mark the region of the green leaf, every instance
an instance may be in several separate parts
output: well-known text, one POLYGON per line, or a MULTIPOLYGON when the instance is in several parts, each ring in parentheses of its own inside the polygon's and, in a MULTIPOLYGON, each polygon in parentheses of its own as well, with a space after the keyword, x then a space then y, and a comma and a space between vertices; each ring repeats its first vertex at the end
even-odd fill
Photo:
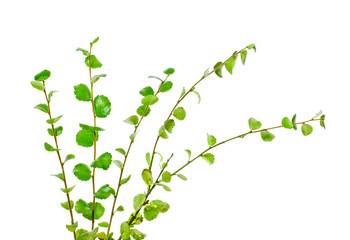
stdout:
POLYGON ((316 114, 315 115, 313 118, 313 119, 316 118, 322 114, 322 110, 321 110, 316 114))
POLYGON ((325 130, 325 125, 324 121, 325 119, 325 115, 323 115, 319 118, 321 119, 320 122, 321 128, 322 126, 325 130))
POLYGON ((252 50, 250 49, 254 49, 254 52, 256 52, 256 48, 255 44, 249 44, 251 45, 247 46, 247 49, 252 50))
POLYGON ((91 176, 91 170, 87 165, 83 163, 80 163, 76 165, 73 170, 73 174, 80 180, 82 181, 86 181, 90 180, 91 176))
POLYGON ((102 223, 98 223, 98 226, 106 228, 108 228, 109 225, 108 222, 100 222, 102 223))
POLYGON ((45 90, 45 86, 40 82, 36 81, 31 81, 31 85, 35 88, 41 91, 44 91, 45 90))
POLYGON ((216 144, 216 138, 212 135, 207 134, 207 141, 209 146, 212 146, 216 144))
POLYGON ((153 78, 161 81, 162 82, 164 81, 160 78, 155 76, 150 76, 147 78, 153 78))
POLYGON ((152 105, 158 102, 158 97, 154 95, 148 95, 144 97, 141 102, 142 102, 143 105, 152 105))
POLYGON ((84 124, 80 123, 79 125, 82 129, 87 130, 92 132, 96 131, 96 132, 100 131, 104 131, 104 129, 99 127, 91 126, 84 124))
POLYGON ((196 91, 192 91, 197 95, 198 99, 198 105, 201 101, 201 97, 200 94, 196 91))
POLYGON ((207 68, 204 73, 202 78, 206 78, 209 74, 210 72, 210 68, 207 68))
POLYGON ((124 149, 122 148, 118 148, 114 150, 122 154, 123 155, 127 154, 126 153, 124 149))
POLYGON ((292 122, 294 130, 297 130, 296 119, 296 113, 292 118, 292 122))
POLYGON ((267 131, 262 131, 261 133, 261 137, 263 141, 267 142, 271 142, 275 137, 274 134, 271 133, 267 131))
POLYGON ((107 199, 111 194, 113 195, 115 194, 115 190, 108 185, 110 184, 106 184, 104 185, 98 189, 99 190, 95 193, 95 197, 99 199, 107 199))
POLYGON ((117 160, 115 160, 111 161, 121 169, 123 168, 123 163, 121 161, 117 160))
POLYGON ((159 91, 163 93, 168 91, 172 88, 173 84, 171 81, 165 81, 162 85, 159 91))
POLYGON ((150 205, 147 205, 144 209, 144 216, 146 220, 150 221, 154 219, 158 216, 159 212, 158 210, 150 205))
POLYGON ((132 125, 137 125, 139 121, 139 119, 137 115, 133 115, 128 118, 124 120, 124 122, 129 124, 132 125))
POLYGON ((73 190, 76 185, 73 186, 69 188, 60 188, 61 191, 65 193, 69 193, 73 190))
POLYGON ((70 160, 75 159, 75 155, 71 154, 68 154, 65 159, 64 163, 70 160))
POLYGON ((153 181, 152 172, 148 169, 147 168, 143 170, 142 173, 142 178, 148 187, 149 186, 153 183, 153 181))
POLYGON ((76 51, 81 51, 85 56, 89 56, 90 55, 89 51, 86 50, 81 48, 77 48, 76 51))
POLYGON ((44 146, 45 150, 50 151, 56 151, 59 150, 53 147, 49 144, 46 142, 45 141, 44 146))
POLYGON ((75 231, 78 226, 78 223, 77 220, 74 224, 70 225, 67 224, 66 226, 67 230, 71 232, 75 232, 75 231))
MULTIPOLYGON (((88 203, 81 199, 80 199, 76 202, 75 207, 75 209, 77 213, 83 214, 84 217, 90 220, 92 220, 92 210, 93 204, 92 202, 88 203)), ((103 206, 100 203, 96 202, 95 205, 95 211, 94 218, 97 219, 101 218, 103 215, 105 210, 103 206)))
POLYGON ((52 101, 51 100, 52 95, 56 92, 59 92, 57 91, 53 90, 55 91, 50 91, 50 93, 48 95, 48 101, 52 101))
POLYGON ((89 88, 84 84, 81 84, 74 86, 74 93, 77 100, 82 101, 89 102, 91 99, 91 93, 89 88))
POLYGON ((241 61, 244 66, 246 59, 247 55, 247 51, 245 50, 243 50, 240 55, 241 57, 241 61))
POLYGON ((170 187, 166 186, 168 185, 162 184, 154 184, 157 185, 161 186, 167 191, 171 191, 170 187))
POLYGON ((44 70, 39 73, 35 75, 34 79, 37 81, 43 81, 47 80, 50 76, 51 75, 50 71, 45 69, 46 70, 44 70))
POLYGON ((183 87, 181 94, 179 98, 179 100, 183 98, 183 97, 186 93, 185 87, 183 87))
POLYGON ((121 238, 123 240, 130 240, 130 227, 127 222, 123 222, 120 226, 120 230, 121 238))
POLYGON ((133 132, 135 133, 132 133, 129 137, 130 140, 133 141, 134 141, 138 132, 133 132))
POLYGON ((143 96, 154 95, 154 91, 152 87, 148 86, 146 87, 141 90, 140 91, 139 93, 143 96))
POLYGON ((160 127, 158 133, 160 137, 164 139, 168 139, 168 136, 165 130, 164 125, 160 127))
POLYGON ((136 214, 138 215, 135 216, 135 213, 133 213, 131 214, 129 219, 128 221, 132 220, 130 219, 133 218, 135 219, 131 222, 131 225, 138 225, 142 223, 143 221, 143 217, 141 213, 140 212, 136 214))
MULTIPOLYGON (((68 201, 66 202, 61 203, 61 205, 64 209, 69 210, 70 209, 68 201)), ((71 199, 70 204, 70 205, 73 210, 74 206, 74 203, 71 199)))
MULTIPOLYGON (((94 132, 84 129, 83 129, 79 131, 76 136, 76 143, 80 146, 85 147, 89 147, 93 146, 94 142, 94 132)), ((96 134, 96 142, 98 138, 97 137, 98 135, 96 134)))
POLYGON ((140 194, 136 195, 133 199, 133 206, 135 211, 139 210, 139 208, 141 208, 146 199, 146 195, 144 194, 140 194))
POLYGON ((149 165, 147 166, 150 166, 151 158, 151 156, 149 152, 147 152, 145 156, 147 164, 149 165))
POLYGON ((186 116, 186 113, 183 107, 179 107, 175 109, 173 113, 173 115, 176 119, 180 120, 184 120, 186 116))
POLYGON ((209 153, 206 153, 200 156, 211 165, 214 163, 215 158, 213 154, 209 153))
POLYGON ((301 129, 302 132, 304 136, 306 136, 312 133, 313 129, 311 125, 307 124, 302 124, 301 129))
POLYGON ((258 121, 254 118, 249 118, 248 122, 249 126, 249 127, 251 130, 255 130, 259 129, 262 125, 260 121, 258 121))
POLYGON ((168 183, 171 181, 171 177, 172 177, 171 173, 168 171, 164 171, 162 175, 162 181, 168 183))
POLYGON ((98 41, 99 39, 99 37, 95 38, 91 43, 91 45, 92 45, 98 41))
POLYGON ((284 117, 282 120, 282 126, 287 129, 291 129, 293 128, 293 124, 288 117, 284 117))
POLYGON ((169 204, 160 200, 152 200, 150 203, 151 206, 156 208, 160 213, 163 213, 167 212, 170 207, 169 204))
POLYGON ((221 78, 223 77, 222 74, 222 66, 218 68, 216 68, 222 64, 222 62, 218 62, 214 65, 214 69, 216 69, 215 72, 215 74, 221 78))
POLYGON ((175 125, 175 121, 173 119, 169 119, 165 125, 165 129, 170 133, 172 133, 172 129, 173 129, 175 125))
MULTIPOLYGON (((91 60, 90 58, 91 64, 91 68, 93 69, 102 67, 102 63, 97 59, 95 55, 92 55, 90 56, 91 60)), ((89 57, 88 55, 85 59, 85 63, 88 68, 90 66, 89 61, 89 57)))
POLYGON ((149 114, 151 110, 148 106, 144 105, 140 106, 137 110, 137 113, 138 115, 146 117, 148 114, 149 116, 149 114))
POLYGON ((225 63, 225 67, 228 72, 232 75, 232 72, 235 65, 238 54, 237 56, 236 51, 225 63))
POLYGON ((191 151, 187 149, 184 151, 186 151, 189 157, 188 162, 191 158, 191 151))
POLYGON ((34 107, 35 108, 42 111, 42 112, 47 113, 48 113, 48 105, 46 104, 39 104, 34 107))
POLYGON ((81 232, 80 239, 78 237, 77 240, 94 240, 96 239, 97 231, 98 233, 98 228, 95 228, 95 229, 89 232, 88 232, 85 230, 82 234, 81 232))
POLYGON ((55 118, 48 119, 46 122, 49 124, 53 124, 57 122, 61 119, 63 115, 61 115, 55 118))
MULTIPOLYGON (((56 136, 60 136, 61 135, 63 131, 63 127, 61 126, 54 128, 54 131, 56 136)), ((52 129, 53 128, 48 128, 47 130, 49 135, 52 136, 54 136, 52 129)))
POLYGON ((63 174, 61 173, 57 174, 51 174, 51 176, 54 176, 58 178, 63 181, 63 174))
POLYGON ((141 240, 145 238, 146 236, 147 235, 143 233, 136 229, 131 229, 131 232, 130 233, 133 238, 133 239, 137 240, 141 240))
POLYGON ((185 181, 187 181, 187 179, 184 175, 180 174, 176 174, 176 176, 177 176, 181 179, 185 181))
POLYGON ((112 157, 111 153, 107 152, 106 152, 101 155, 94 161, 92 162, 91 167, 96 168, 100 168, 104 170, 108 170, 109 167, 112 161, 112 157))
POLYGON ((164 69, 163 73, 169 75, 173 74, 175 72, 174 68, 169 68, 165 70, 164 69))
POLYGON ((125 184, 130 180, 131 176, 130 174, 127 178, 125 178, 121 179, 121 185, 124 185, 125 184))
POLYGON ((110 114, 111 108, 111 103, 107 97, 103 95, 99 95, 95 97, 94 102, 95 113, 97 117, 101 118, 105 118, 106 117, 110 114))
POLYGON ((91 78, 90 83, 93 84, 97 82, 101 77, 105 77, 108 75, 106 74, 98 74, 100 75, 96 75, 91 78))
POLYGON ((118 209, 117 207, 116 211, 121 212, 125 211, 124 210, 124 207, 120 205, 119 207, 118 205, 118 209))

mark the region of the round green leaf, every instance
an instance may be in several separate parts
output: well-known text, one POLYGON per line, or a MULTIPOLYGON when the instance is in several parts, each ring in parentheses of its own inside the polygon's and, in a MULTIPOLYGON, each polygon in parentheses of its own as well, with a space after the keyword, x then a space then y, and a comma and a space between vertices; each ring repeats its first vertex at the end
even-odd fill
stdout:
POLYGON ((173 84, 171 81, 165 81, 162 85, 159 91, 163 93, 163 92, 167 92, 168 91, 172 88, 173 84))
POLYGON ((39 73, 35 75, 34 79, 37 81, 42 81, 47 80, 50 76, 51 75, 50 71, 45 69, 46 70, 44 70, 39 73))
POLYGON ((271 133, 267 131, 262 131, 261 133, 261 137, 263 141, 267 142, 271 142, 275 137, 274 134, 271 133))
MULTIPOLYGON (((90 56, 91 60, 90 58, 91 64, 91 68, 93 69, 102 67, 102 63, 97 59, 95 55, 92 55, 90 56)), ((89 57, 88 55, 85 59, 85 63, 88 68, 89 66, 89 57)))
POLYGON ((74 87, 74 92, 76 99, 80 101, 84 101, 89 102, 91 99, 91 93, 89 88, 84 84, 80 84, 75 86, 74 87))
POLYGON ((146 236, 147 235, 143 233, 136 229, 131 229, 130 233, 133 239, 138 240, 143 240, 146 236))
POLYGON ((304 136, 306 136, 312 133, 313 129, 311 125, 307 124, 303 124, 301 127, 302 132, 304 136))
POLYGON ((255 130, 259 129, 262 125, 260 121, 258 121, 254 118, 249 118, 248 122, 249 126, 249 127, 251 130, 255 130))
POLYGON ((102 95, 99 95, 95 97, 94 102, 95 113, 97 117, 101 118, 105 118, 106 117, 110 114, 111 108, 111 103, 107 97, 102 95))
POLYGON ((169 204, 160 200, 152 200, 150 203, 151 206, 156 208, 160 213, 163 213, 167 212, 170 207, 169 204))
POLYGON ((31 85, 35 88, 41 91, 44 91, 45 90, 45 86, 40 82, 36 81, 31 81, 31 85))
POLYGON ((142 178, 147 185, 148 186, 150 186, 153 182, 152 172, 148 169, 147 168, 143 170, 142 173, 142 178))
POLYGON ((209 153, 206 153, 200 156, 211 165, 214 163, 215 158, 213 154, 209 153))
MULTIPOLYGON (((66 202, 61 203, 61 205, 64 209, 69 210, 70 209, 69 206, 68 201, 66 202)), ((74 203, 71 199, 70 203, 72 210, 74 207, 74 203)))
MULTIPOLYGON (((94 142, 94 132, 84 129, 83 129, 79 131, 76 136, 76 143, 80 146, 85 147, 89 147, 93 146, 94 142)), ((98 135, 96 132, 96 140, 97 142, 97 137, 98 135)))
POLYGON ((138 115, 146 117, 148 114, 149 116, 149 114, 151 110, 148 106, 144 105, 140 106, 137 110, 137 113, 138 115), (147 111, 146 109, 147 107, 147 111))
POLYGON ((90 180, 91 176, 91 170, 87 165, 83 163, 80 163, 76 165, 73 170, 73 174, 80 180, 82 181, 86 181, 90 180))
POLYGON ((39 104, 34 107, 35 108, 42 111, 42 112, 47 113, 48 113, 48 105, 46 104, 39 104))
POLYGON ((149 205, 147 205, 144 209, 144 216, 146 220, 150 221, 154 219, 158 216, 159 213, 157 209, 149 205))
POLYGON ((100 168, 104 170, 108 170, 109 167, 112 162, 112 157, 111 153, 107 152, 106 152, 101 155, 94 161, 92 162, 91 167, 96 168, 100 168))
POLYGON ((141 102, 142 102, 143 105, 152 105, 156 103, 157 101, 158 103, 158 97, 154 95, 148 95, 144 97, 141 102))
POLYGON ((293 124, 288 117, 284 117, 282 120, 282 126, 287 129, 293 129, 293 124))
POLYGON ((154 91, 152 87, 148 86, 146 87, 139 91, 141 92, 139 92, 142 96, 153 95, 154 95, 154 91))
POLYGON ((143 204, 146 199, 146 195, 144 194, 139 194, 135 196, 133 200, 133 206, 135 211, 136 211, 140 208, 141 208, 143 204))
MULTIPOLYGON (((61 135, 63 131, 63 127, 61 126, 54 128, 55 134, 57 136, 61 135)), ((52 136, 54 136, 52 129, 53 128, 48 128, 47 130, 49 135, 52 136)))
POLYGON ((164 69, 163 73, 169 75, 173 74, 175 72, 174 68, 169 68, 165 70, 164 69))
POLYGON ((171 173, 167 171, 164 171, 162 175, 162 181, 168 183, 171 181, 171 177, 172 177, 171 173))
POLYGON ((124 149, 122 148, 119 148, 115 149, 115 150, 123 155, 127 154, 126 153, 124 149))
POLYGON ((173 133, 172 132, 173 127, 174 129, 175 123, 174 119, 169 119, 166 124, 165 127, 165 128, 169 133, 173 133))
POLYGON ((95 197, 99 199, 107 199, 111 194, 113 195, 115 194, 115 190, 108 185, 110 184, 106 184, 104 185, 98 189, 99 190, 95 193, 95 197))
POLYGON ((179 120, 184 120, 186 116, 186 113, 183 107, 179 107, 175 109, 173 113, 173 116, 179 120))
POLYGON ((164 126, 161 126, 159 129, 158 133, 160 137, 162 137, 164 139, 168 139, 168 136, 165 130, 164 126))
POLYGON ((216 144, 216 138, 212 135, 207 134, 207 141, 209 146, 212 146, 216 144))
POLYGON ((124 122, 129 124, 132 125, 137 125, 139 121, 139 119, 137 115, 133 115, 128 118, 124 120, 124 122))
POLYGON ((108 222, 100 222, 102 223, 98 223, 98 226, 106 228, 109 226, 108 222))

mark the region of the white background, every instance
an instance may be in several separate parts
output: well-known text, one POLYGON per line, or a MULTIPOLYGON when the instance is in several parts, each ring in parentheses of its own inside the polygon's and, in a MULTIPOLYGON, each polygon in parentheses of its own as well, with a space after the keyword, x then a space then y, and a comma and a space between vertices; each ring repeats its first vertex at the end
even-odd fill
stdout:
MULTIPOLYGON (((60 172, 57 156, 44 150, 43 142, 54 143, 46 131, 49 126, 45 121, 48 116, 32 107, 45 101, 43 94, 29 85, 36 73, 48 68, 52 74, 47 83, 47 90, 57 90, 52 99, 53 116, 64 115, 59 124, 65 128, 58 141, 63 155, 74 153, 77 158, 66 165, 68 185, 78 184, 71 195, 75 201, 81 198, 91 202, 91 182, 80 182, 70 173, 75 164, 82 162, 90 164, 92 160, 92 148, 85 149, 76 145, 75 136, 80 123, 93 124, 91 104, 77 101, 73 93, 73 86, 82 83, 88 84, 88 70, 83 62, 84 56, 74 50, 78 47, 88 48, 89 42, 99 35, 100 40, 92 50, 104 65, 92 74, 107 73, 108 77, 96 83, 95 94, 107 95, 113 104, 111 114, 105 119, 97 119, 97 125, 106 129, 100 136, 97 146, 98 155, 110 151, 115 159, 123 159, 114 149, 129 146, 128 136, 134 129, 121 121, 133 114, 142 101, 138 91, 148 85, 157 87, 158 81, 146 78, 150 75, 164 76, 162 70, 173 66, 177 72, 169 78, 175 83, 170 93, 160 95, 160 101, 152 109, 151 115, 144 120, 126 166, 125 174, 133 174, 130 182, 121 189, 118 204, 123 204, 126 211, 115 216, 112 229, 118 234, 120 221, 125 221, 132 210, 132 197, 146 189, 139 174, 146 165, 144 154, 152 150, 158 128, 176 101, 184 85, 187 89, 202 76, 204 70, 251 43, 256 43, 257 52, 249 51, 245 67, 238 62, 231 77, 225 70, 223 80, 213 75, 197 86, 203 100, 198 106, 195 94, 189 95, 181 104, 187 110, 187 118, 182 122, 177 121, 171 139, 159 141, 158 150, 166 157, 174 153, 169 169, 174 170, 188 159, 184 149, 191 149, 195 156, 206 148, 206 133, 214 134, 219 141, 248 131, 248 117, 254 117, 262 122, 264 127, 279 125, 282 118, 297 113, 299 121, 310 119, 321 108, 326 115, 326 131, 313 122, 314 132, 306 138, 299 131, 280 129, 273 131, 277 138, 271 143, 264 143, 257 134, 225 144, 211 151, 217 158, 212 166, 199 159, 182 172, 189 178, 186 183, 175 177, 169 185, 172 189, 170 193, 160 189, 155 191, 152 199, 158 198, 171 204, 170 210, 151 222, 145 222, 137 228, 146 233, 149 239, 230 239, 245 240, 262 239, 277 240, 350 239, 350 215, 349 111, 349 16, 345 1, 230 1, 226 0, 206 1, 40 1, 3 1, 0 8, 1 34, 1 139, 1 239, 72 239, 72 235, 64 228, 70 219, 67 211, 60 207, 60 203, 66 201, 65 196, 59 189, 63 184, 49 174, 60 172)), ((113 164, 108 171, 96 170, 97 187, 107 183, 115 187, 119 171, 113 164)), ((103 201, 107 211, 100 221, 108 221, 112 198, 103 201)), ((80 227, 89 228, 87 222, 75 213, 80 227)))

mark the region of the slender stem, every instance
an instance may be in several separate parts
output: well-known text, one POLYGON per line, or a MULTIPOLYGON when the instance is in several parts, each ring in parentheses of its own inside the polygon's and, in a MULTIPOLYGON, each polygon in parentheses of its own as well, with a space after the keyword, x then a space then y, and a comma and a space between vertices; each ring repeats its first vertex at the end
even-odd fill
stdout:
MULTIPOLYGON (((117 199, 121 185, 121 182, 124 170, 132 145, 134 141, 130 141, 130 143, 127 151, 124 157, 123 166, 121 169, 121 171, 119 177, 117 189, 115 194, 111 212, 110 217, 110 219, 108 227, 106 236, 106 240, 108 239, 108 236, 110 232, 110 229, 111 227, 114 214, 114 211, 117 199)), ((144 111, 137 125, 136 125, 133 133, 136 133, 149 107, 150 106, 147 106, 144 111)), ((171 75, 167 75, 167 76, 163 82, 162 80, 162 82, 158 88, 157 92, 155 94, 156 97, 159 93, 161 88, 164 83, 168 78, 171 75)))
MULTIPOLYGON (((218 69, 222 67, 227 61, 236 56, 248 47, 248 46, 244 48, 237 52, 236 52, 230 56, 227 60, 223 62, 215 68, 210 72, 209 72, 207 76, 205 76, 203 75, 187 92, 179 99, 178 99, 176 103, 170 112, 167 118, 164 123, 164 125, 166 125, 176 108, 182 101, 190 92, 194 91, 195 87, 204 79, 213 73, 218 69)), ((151 160, 149 168, 149 170, 151 170, 153 163, 154 156, 156 151, 156 147, 157 147, 160 136, 158 135, 154 144, 153 151, 152 150, 151 160)))
MULTIPOLYGON (((57 137, 55 131, 54 124, 51 124, 51 126, 55 143, 56 147, 57 151, 56 149, 57 154, 60 164, 62 172, 64 185, 66 190, 68 188, 67 181, 64 168, 64 162, 63 162, 61 157, 59 148, 58 143, 57 137)), ((71 204, 70 196, 69 193, 66 193, 71 220, 71 224, 73 225, 74 223, 73 210, 72 212, 73 207, 71 204)), ((50 102, 47 95, 46 89, 45 88, 44 92, 48 107, 48 114, 50 119, 52 119, 50 104, 50 102)), ((74 239, 76 240, 76 234, 74 230, 73 235, 74 233, 74 239)), ((45 81, 42 81, 42 82, 45 87, 45 81)))

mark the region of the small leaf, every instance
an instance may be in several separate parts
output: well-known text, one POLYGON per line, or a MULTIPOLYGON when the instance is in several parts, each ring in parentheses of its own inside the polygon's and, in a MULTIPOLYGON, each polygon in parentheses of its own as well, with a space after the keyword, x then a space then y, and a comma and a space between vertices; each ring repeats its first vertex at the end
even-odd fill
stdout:
POLYGON ((232 75, 232 72, 235 65, 238 54, 237 56, 236 51, 225 63, 225 67, 228 72, 232 75))
POLYGON ((184 98, 183 97, 186 93, 185 87, 183 87, 181 94, 179 98, 180 99, 184 98))
POLYGON ((158 216, 159 213, 158 210, 150 205, 147 205, 144 209, 144 216, 146 220, 150 221, 154 219, 158 216))
POLYGON ((247 46, 247 49, 252 50, 250 49, 254 49, 254 52, 256 52, 256 48, 255 44, 249 44, 251 45, 247 46))
POLYGON ((43 81, 47 80, 50 76, 51 75, 50 71, 45 69, 46 70, 44 70, 39 73, 35 75, 34 79, 37 81, 43 81))
POLYGON ((108 75, 106 74, 98 74, 100 75, 96 75, 91 78, 90 83, 93 84, 97 82, 101 77, 105 77, 108 75))
POLYGON ((124 207, 120 205, 119 207, 118 205, 118 209, 117 207, 116 211, 121 212, 125 211, 124 210, 124 207))
POLYGON ((241 61, 243 66, 244 65, 246 60, 247 55, 247 51, 245 50, 243 50, 240 55, 241 57, 241 61))
POLYGON ((321 119, 320 122, 321 128, 322 126, 325 130, 325 125, 324 121, 325 119, 325 115, 323 115, 319 118, 321 119))
POLYGON ((60 188, 61 191, 65 193, 69 193, 74 189, 75 185, 69 188, 60 188))
MULTIPOLYGON (((76 136, 76 143, 80 146, 85 147, 89 147, 93 146, 94 142, 94 132, 84 129, 83 129, 79 131, 76 136)), ((97 140, 97 134, 96 136, 96 142, 97 140)))
POLYGON ((151 110, 148 106, 144 105, 143 105, 139 107, 136 112, 137 112, 138 115, 146 117, 150 112, 151 110))
POLYGON ((173 119, 169 119, 165 125, 165 129, 170 133, 172 133, 172 129, 173 129, 175 125, 175 121, 173 119))
POLYGON ((147 152, 145 158, 146 156, 146 160, 149 167, 150 166, 151 158, 151 156, 149 152, 147 152))
POLYGON ((46 122, 49 124, 53 124, 57 122, 61 119, 63 115, 61 115, 55 118, 48 119, 46 122))
POLYGON ((175 109, 173 113, 173 116, 179 120, 184 120, 186 116, 186 113, 183 107, 179 107, 175 109))
POLYGON ((128 118, 124 120, 124 122, 129 124, 132 125, 137 125, 139 121, 139 119, 137 115, 133 115, 128 118))
MULTIPOLYGON (((75 209, 77 213, 79 213, 83 214, 84 217, 90 220, 92 220, 92 210, 93 204, 92 202, 88 203, 81 199, 80 199, 76 202, 75 207, 75 209)), ((103 216, 105 209, 100 203, 96 202, 95 205, 95 209, 94 218, 97 219, 101 218, 103 216)))
POLYGON ((55 92, 59 92, 57 91, 53 90, 55 91, 50 91, 50 93, 48 95, 48 101, 51 101, 52 96, 55 92))
POLYGON ((210 68, 207 68, 204 73, 202 78, 206 78, 209 74, 210 72, 210 68))
POLYGON ((316 114, 315 115, 313 118, 313 119, 316 118, 322 114, 322 110, 321 110, 316 114))
POLYGON ((198 105, 201 101, 201 97, 200 94, 196 91, 192 91, 197 95, 198 99, 198 105))
POLYGON ((140 91, 139 93, 143 96, 154 95, 154 91, 152 87, 148 86, 146 87, 141 90, 140 91))
POLYGON ((254 118, 249 118, 248 122, 249 126, 250 129, 252 130, 256 130, 260 128, 262 124, 260 123, 262 122, 258 121, 254 118))
POLYGON ((86 50, 81 48, 77 48, 76 51, 81 51, 85 56, 89 56, 90 55, 89 51, 86 50))
POLYGON ((88 55, 85 59, 85 63, 88 68, 90 66, 89 62, 91 61, 91 68, 93 69, 102 67, 102 63, 97 59, 95 55, 91 55, 90 57, 90 61, 89 58, 89 57, 88 55))
POLYGON ((111 161, 121 169, 123 168, 123 163, 121 161, 117 160, 115 160, 111 161))
POLYGON ((163 93, 168 91, 172 88, 173 84, 171 81, 165 81, 162 85, 159 91, 163 93))
POLYGON ((84 124, 80 123, 79 125, 82 129, 87 130, 93 132, 104 131, 104 129, 96 126, 95 128, 95 126, 91 126, 84 124))
POLYGON ((58 178, 63 181, 63 174, 61 173, 57 174, 51 174, 51 176, 54 176, 58 178))
POLYGON ((91 99, 91 93, 89 88, 84 84, 81 84, 74 86, 74 93, 77 100, 82 101, 89 102, 91 99))
POLYGON ((155 76, 150 76, 147 78, 153 78, 161 81, 162 82, 164 81, 160 78, 155 76))
POLYGON ((174 68, 169 68, 165 70, 164 69, 163 73, 169 75, 173 74, 175 72, 174 68))
POLYGON ((294 130, 297 130, 296 119, 296 113, 292 118, 292 122, 294 130))
POLYGON ((94 161, 92 162, 91 167, 96 168, 100 168, 104 170, 108 170, 109 167, 112 161, 112 157, 111 153, 107 152, 106 152, 101 155, 94 161))
POLYGON ((293 124, 288 117, 284 117, 282 120, 282 126, 287 129, 291 129, 293 128, 293 124))
POLYGON ((206 153, 200 156, 211 165, 214 163, 215 158, 213 154, 209 153, 206 153))
POLYGON ((98 226, 106 228, 108 228, 109 225, 108 222, 100 222, 102 223, 98 223, 98 226))
MULTIPOLYGON (((56 136, 60 136, 61 135, 63 131, 63 127, 61 126, 54 128, 54 131, 56 136)), ((52 129, 53 128, 48 128, 47 131, 48 129, 48 133, 50 136, 54 136, 52 129)))
POLYGON ((263 141, 267 142, 271 142, 275 137, 274 134, 271 133, 267 131, 262 131, 261 133, 261 137, 263 141))
POLYGON ((75 232, 75 231, 78 226, 78 223, 77 220, 74 224, 70 225, 67 224, 66 226, 67 230, 71 232, 75 232))
POLYGON ((216 138, 212 135, 207 134, 207 141, 209 146, 212 146, 216 144, 216 138))
POLYGON ((161 186, 167 191, 171 191, 170 187, 166 186, 168 185, 162 184, 155 184, 161 186))
POLYGON ((41 91, 44 91, 45 90, 45 86, 40 82, 36 81, 31 81, 31 85, 35 88, 41 91))
POLYGON ((143 170, 142 173, 142 178, 148 187, 149 186, 153 183, 153 181, 152 172, 148 169, 147 168, 143 170))
POLYGON ((141 208, 144 203, 146 199, 146 195, 144 194, 140 194, 136 195, 133 199, 133 206, 135 211, 139 210, 139 208, 141 208))
POLYGON ((154 95, 148 95, 144 97, 141 102, 142 102, 143 105, 152 105, 158 102, 158 97, 154 95))
POLYGON ((34 107, 35 108, 42 111, 42 112, 47 113, 48 113, 48 105, 46 104, 39 104, 34 107))
POLYGON ((124 149, 122 148, 118 148, 114 150, 122 154, 123 155, 127 154, 126 153, 124 149))
POLYGON ((168 136, 165 130, 164 125, 160 127, 158 133, 160 137, 164 139, 168 139, 168 136))
POLYGON ((130 227, 127 222, 123 222, 120 227, 120 231, 121 237, 122 240, 129 240, 130 238, 130 227))
POLYGON ((95 197, 99 199, 107 199, 111 194, 113 195, 115 194, 115 190, 108 185, 110 184, 106 184, 104 185, 98 189, 99 190, 95 193, 95 197))
POLYGON ((71 154, 68 154, 65 159, 64 163, 70 160, 75 159, 75 155, 71 154))
POLYGON ((172 177, 171 173, 168 171, 164 171, 162 175, 162 181, 168 183, 171 181, 171 177, 172 177))
POLYGON ((215 72, 215 74, 221 78, 223 77, 222 74, 222 62, 218 62, 214 65, 214 69, 216 69, 215 72), (220 68, 217 68, 218 67, 220 68))
POLYGON ((91 45, 92 45, 98 41, 99 39, 99 37, 95 38, 91 43, 91 45))
POLYGON ((73 170, 73 174, 80 180, 82 181, 86 181, 90 180, 91 176, 91 170, 87 165, 83 163, 80 163, 76 165, 73 170))
POLYGON ((111 103, 107 97, 103 95, 99 95, 95 97, 94 102, 95 113, 97 117, 101 118, 105 118, 106 117, 110 114, 111 110, 111 103))
POLYGON ((302 124, 301 129, 304 136, 306 136, 312 133, 313 129, 311 125, 307 124, 302 124))
POLYGON ((127 178, 121 179, 121 185, 123 185, 127 183, 127 182, 130 180, 131 176, 130 174, 127 178))
POLYGON ((191 151, 187 149, 184 151, 186 151, 189 157, 188 162, 191 158, 191 151))
POLYGON ((56 151, 59 150, 53 147, 49 144, 45 142, 44 145, 45 150, 50 151, 56 151))
POLYGON ((167 212, 170 207, 169 204, 160 200, 152 200, 150 203, 151 206, 156 208, 160 213, 163 213, 167 212))
MULTIPOLYGON (((68 202, 69 201, 61 203, 61 205, 64 209, 69 210, 70 208, 68 202)), ((70 205, 73 210, 74 206, 74 203, 71 199, 70 204, 70 205)))
POLYGON ((135 133, 132 133, 129 137, 130 140, 133 141, 134 141, 138 132, 133 132, 135 133))
MULTIPOLYGON (((93 229, 93 230, 89 232, 85 232, 80 235, 82 240, 95 240, 97 232, 98 232, 98 228, 97 228, 93 229)), ((90 218, 89 220, 91 220, 90 218)))
POLYGON ((176 176, 177 176, 181 179, 185 181, 187 181, 187 179, 184 175, 180 174, 176 174, 176 176))
POLYGON ((141 240, 145 238, 146 236, 147 235, 143 233, 136 229, 131 229, 131 232, 130 233, 133 238, 133 239, 137 240, 141 240))

